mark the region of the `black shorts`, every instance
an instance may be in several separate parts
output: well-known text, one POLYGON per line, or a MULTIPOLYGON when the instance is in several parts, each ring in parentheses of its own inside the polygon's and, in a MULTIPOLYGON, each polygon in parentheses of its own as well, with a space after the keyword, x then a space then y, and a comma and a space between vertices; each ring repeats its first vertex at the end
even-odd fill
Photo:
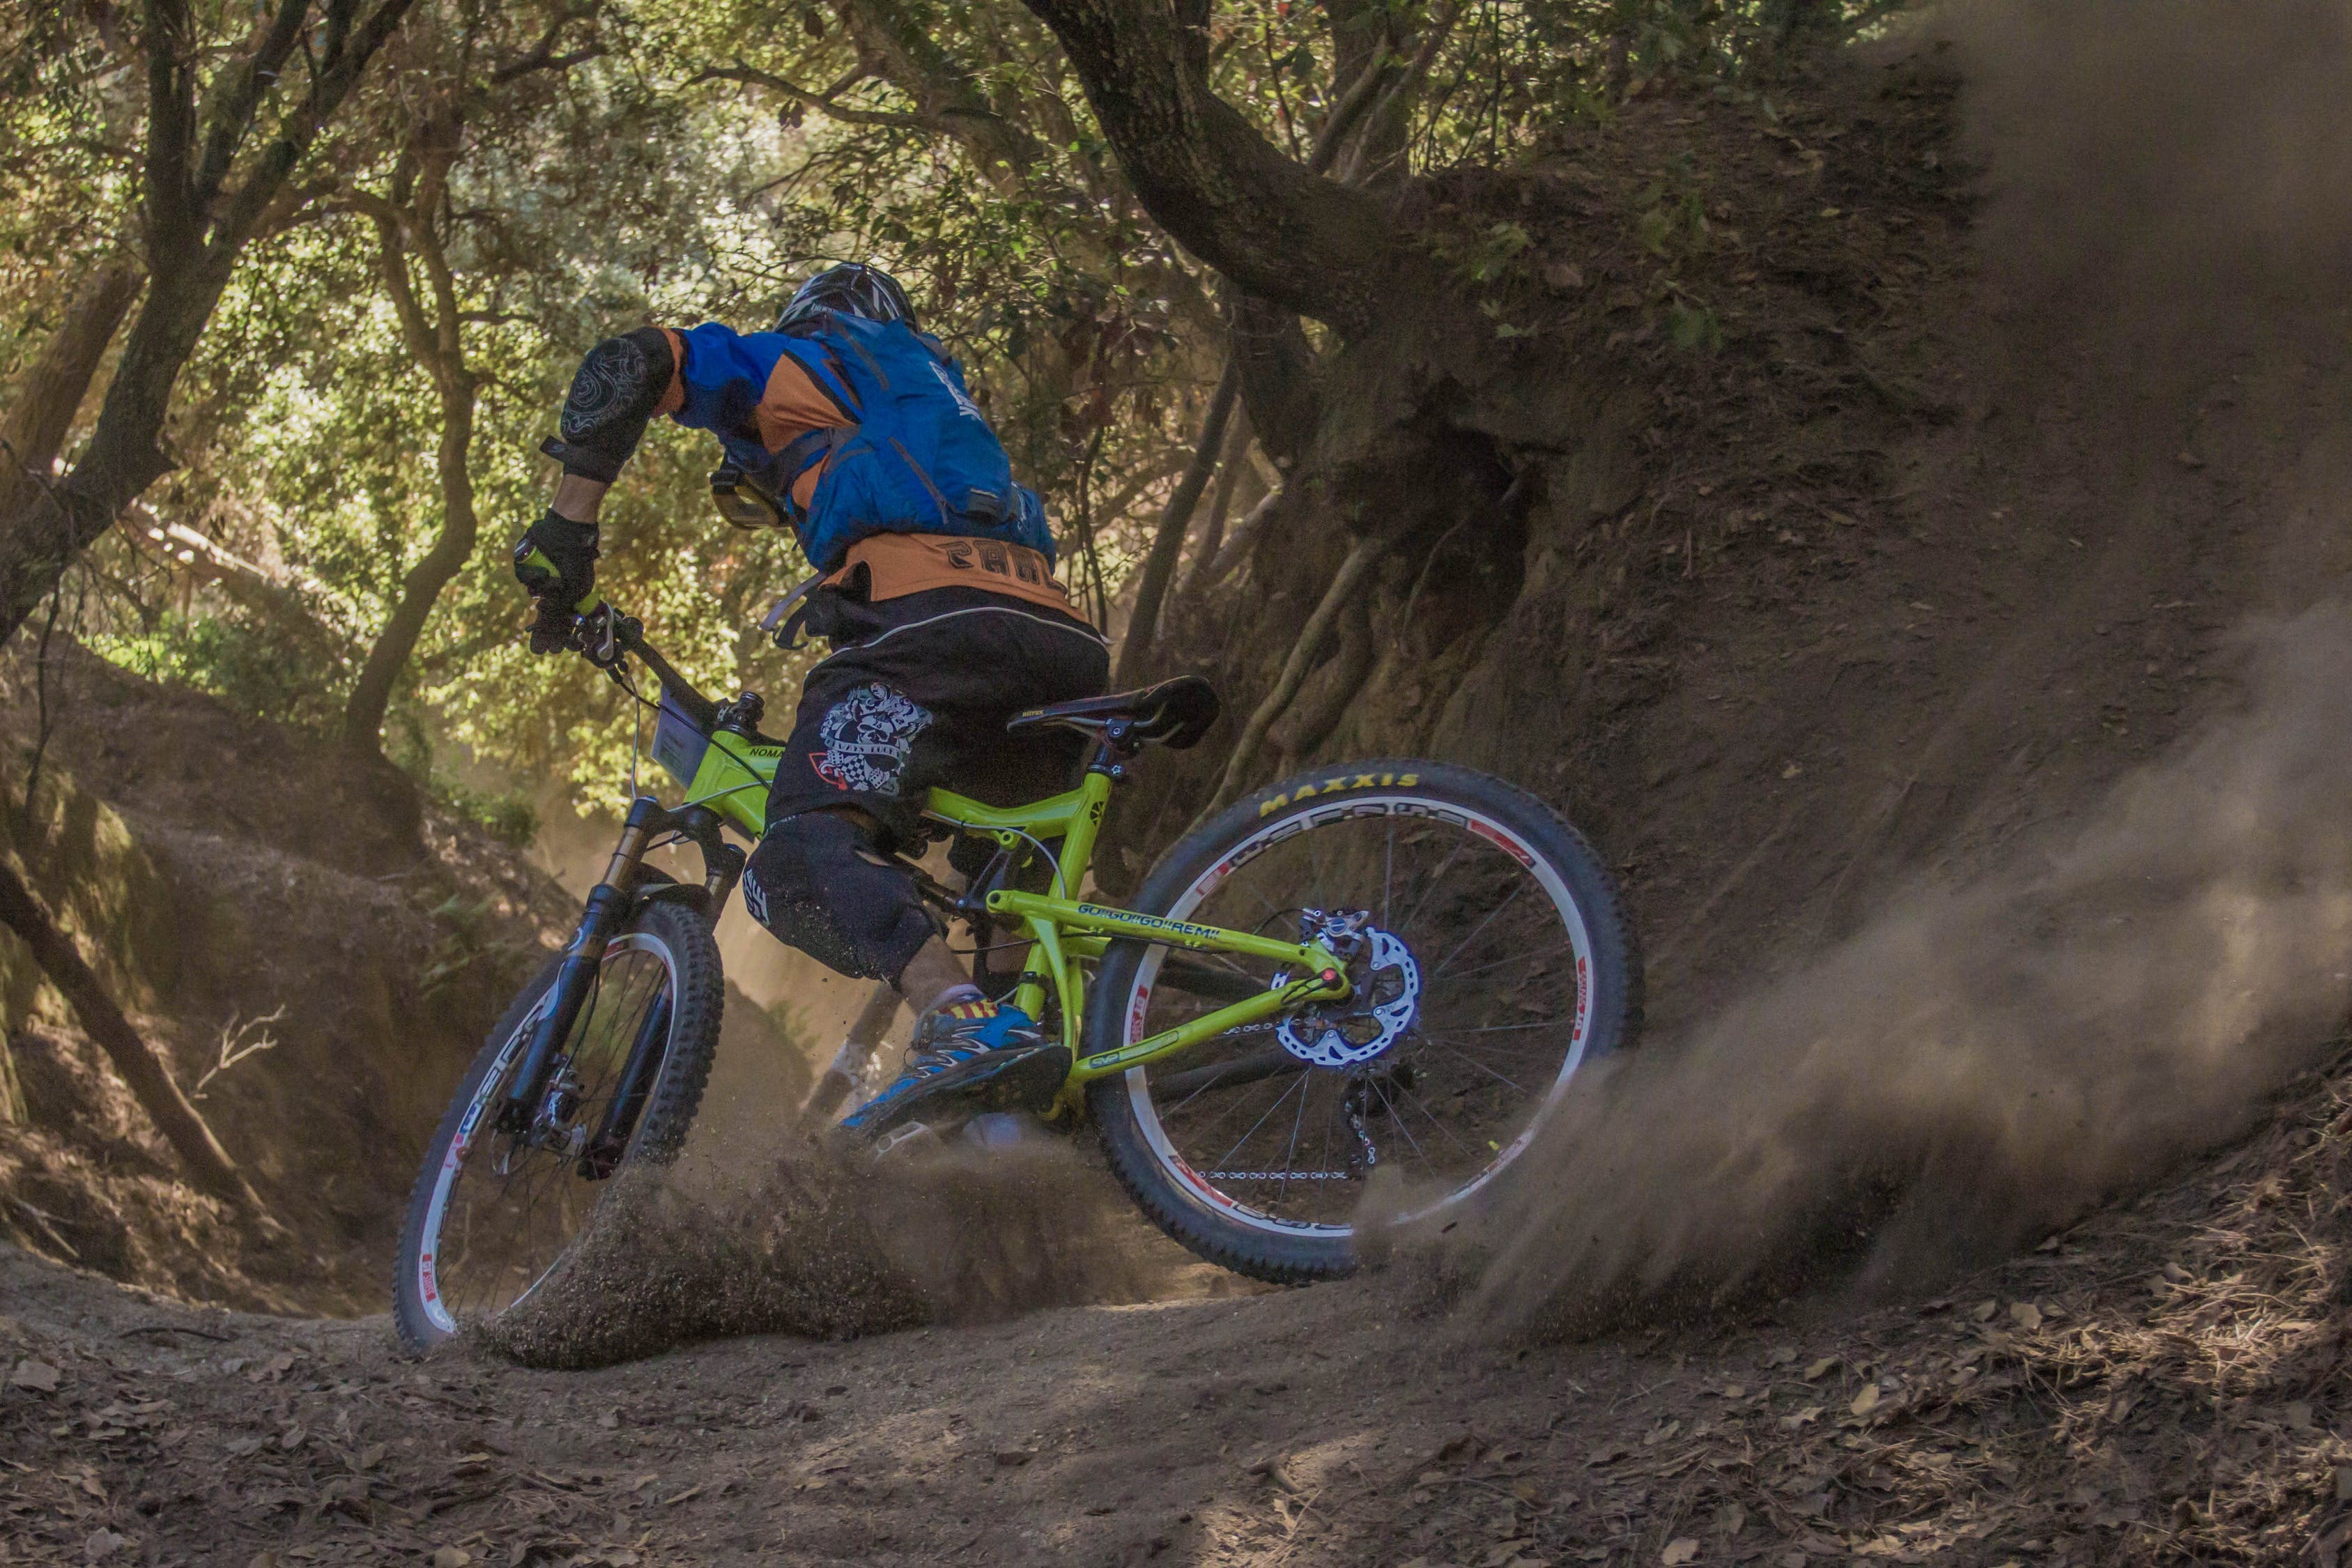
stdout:
POLYGON ((930 590, 870 605, 835 596, 811 621, 837 649, 809 673, 768 801, 769 825, 814 809, 858 806, 884 825, 886 850, 913 844, 925 791, 938 785, 998 806, 1016 805, 1073 788, 1084 738, 1060 730, 1020 737, 1006 734, 1005 721, 1023 710, 1102 693, 1109 677, 1108 651, 1101 635, 1074 617, 984 591, 960 587, 930 590))

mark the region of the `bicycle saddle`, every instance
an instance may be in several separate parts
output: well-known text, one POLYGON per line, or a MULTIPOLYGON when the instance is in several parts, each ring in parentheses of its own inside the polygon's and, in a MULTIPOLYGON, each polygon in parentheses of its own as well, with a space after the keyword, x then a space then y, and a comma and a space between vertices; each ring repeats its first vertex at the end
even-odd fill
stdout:
POLYGON ((1186 675, 1140 689, 1075 700, 1023 711, 1007 722, 1008 733, 1045 727, 1064 727, 1089 732, 1100 731, 1113 722, 1126 721, 1126 739, 1135 743, 1156 742, 1179 750, 1190 748, 1200 741, 1222 713, 1222 703, 1208 681, 1197 675, 1186 675))

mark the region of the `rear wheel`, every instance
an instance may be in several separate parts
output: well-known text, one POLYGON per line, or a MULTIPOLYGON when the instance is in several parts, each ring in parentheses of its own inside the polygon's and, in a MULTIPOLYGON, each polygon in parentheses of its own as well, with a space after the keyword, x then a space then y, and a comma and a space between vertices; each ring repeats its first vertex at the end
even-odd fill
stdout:
POLYGON ((499 1114, 531 1031, 546 1005, 560 960, 551 961, 512 1003, 469 1068, 427 1151, 401 1238, 394 1283, 395 1319, 404 1340, 423 1349, 510 1308, 551 1274, 587 1232, 621 1169, 667 1163, 681 1150, 708 1079, 723 1008, 724 976, 711 931, 694 912, 675 903, 642 907, 607 948, 599 977, 562 1051, 568 1105, 525 1137, 498 1129, 499 1114), (636 1074, 625 1071, 641 1038, 647 1044, 636 1074))
MULTIPOLYGON (((1582 1066, 1631 1042, 1640 1017, 1638 955, 1611 875, 1587 841, 1540 801, 1489 775, 1443 764, 1391 759, 1320 771, 1268 786, 1182 839, 1144 881, 1130 907, 1139 912, 1297 940, 1310 927, 1351 952, 1355 997, 1213 1037, 1191 1051, 1090 1084, 1087 1100, 1113 1167, 1143 1208, 1176 1239, 1204 1258, 1259 1279, 1292 1283, 1346 1274, 1357 1262, 1354 1217, 1369 1181, 1385 1166, 1399 1176, 1397 1218, 1412 1221, 1465 1203, 1517 1162, 1582 1066)), ((1123 942, 1108 951, 1088 998, 1087 1051, 1097 1054, 1142 1039, 1287 979, 1273 963, 1123 942)))

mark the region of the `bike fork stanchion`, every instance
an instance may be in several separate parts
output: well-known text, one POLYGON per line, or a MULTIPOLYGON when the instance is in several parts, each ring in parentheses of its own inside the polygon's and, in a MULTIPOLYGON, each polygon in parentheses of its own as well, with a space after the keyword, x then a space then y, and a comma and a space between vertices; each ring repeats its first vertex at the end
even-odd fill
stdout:
POLYGON ((640 796, 632 805, 604 878, 589 894, 581 921, 551 986, 546 1009, 541 1013, 501 1109, 498 1125, 506 1131, 523 1132, 531 1127, 552 1066, 598 976, 604 951, 629 914, 639 863, 653 835, 670 825, 670 814, 651 796, 640 796))
POLYGON ((612 1175, 620 1165, 630 1137, 648 1099, 667 1047, 674 998, 666 991, 647 1012, 625 1063, 615 1091, 600 1127, 585 1145, 579 1163, 579 1173, 583 1179, 601 1180, 612 1175))

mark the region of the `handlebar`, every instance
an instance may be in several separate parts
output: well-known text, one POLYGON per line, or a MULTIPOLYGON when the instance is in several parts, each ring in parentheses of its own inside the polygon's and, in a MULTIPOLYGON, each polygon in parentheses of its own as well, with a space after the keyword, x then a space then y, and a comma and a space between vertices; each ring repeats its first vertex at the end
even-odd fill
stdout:
POLYGON ((569 641, 593 666, 614 671, 626 655, 635 655, 660 682, 666 698, 707 732, 717 723, 719 705, 696 689, 645 638, 643 622, 618 611, 608 603, 601 601, 592 609, 575 618, 569 641))

